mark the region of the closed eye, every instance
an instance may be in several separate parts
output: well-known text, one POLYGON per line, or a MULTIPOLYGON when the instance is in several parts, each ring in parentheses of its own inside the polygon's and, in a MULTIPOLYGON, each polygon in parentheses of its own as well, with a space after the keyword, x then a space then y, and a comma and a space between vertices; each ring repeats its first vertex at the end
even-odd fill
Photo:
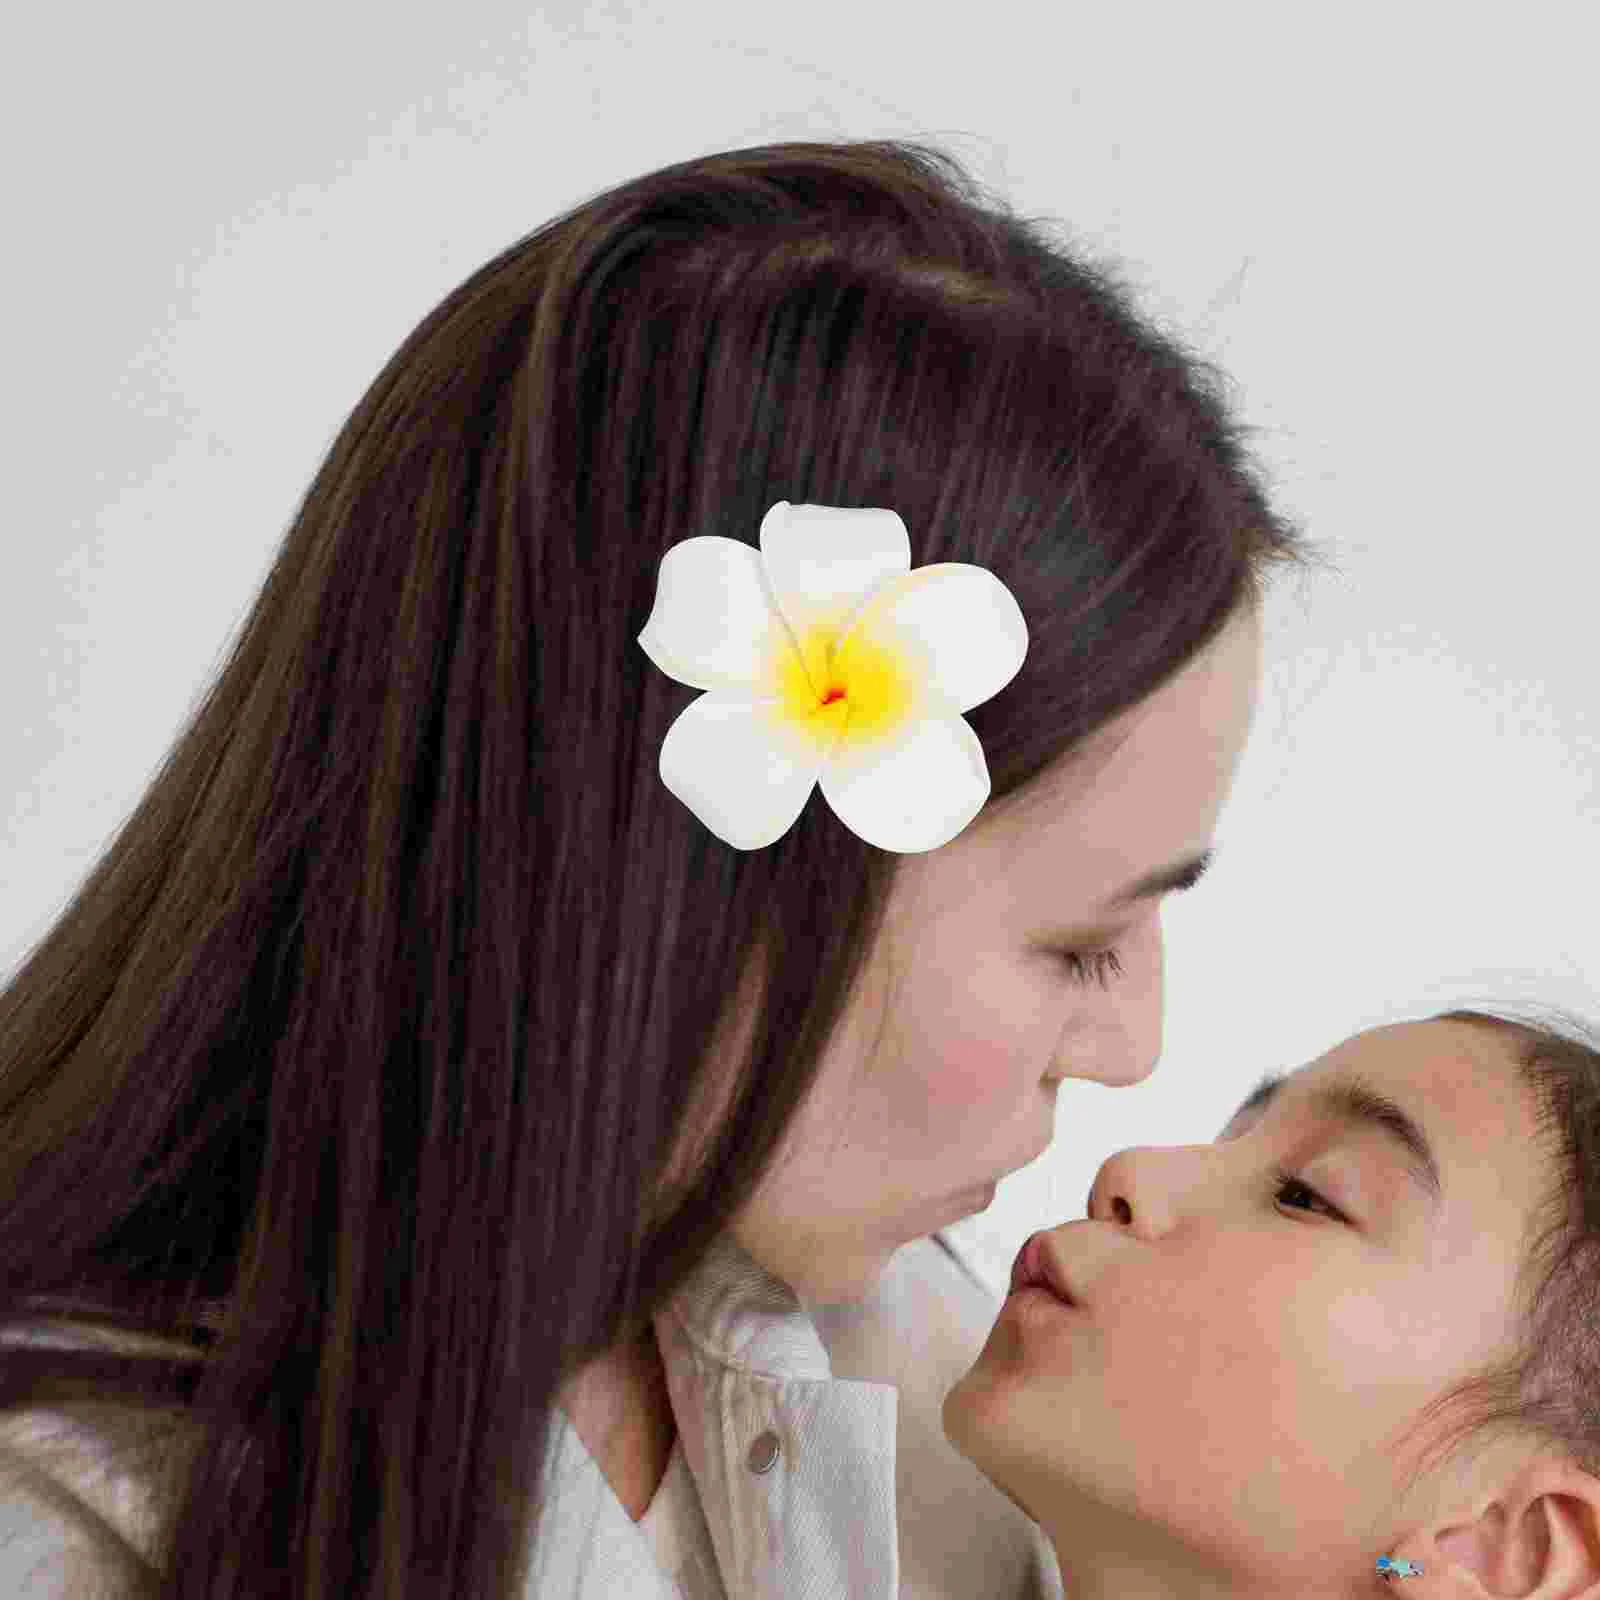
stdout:
POLYGON ((1079 982, 1086 984, 1097 980, 1102 988, 1110 988, 1110 981, 1123 973, 1119 952, 1113 949, 1098 951, 1083 952, 1075 951, 1057 951, 1079 982))

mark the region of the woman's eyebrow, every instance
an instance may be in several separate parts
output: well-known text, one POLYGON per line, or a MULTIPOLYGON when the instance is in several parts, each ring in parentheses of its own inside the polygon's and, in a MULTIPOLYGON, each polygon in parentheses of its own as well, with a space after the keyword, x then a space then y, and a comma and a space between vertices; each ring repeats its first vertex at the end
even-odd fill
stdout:
MULTIPOLYGON (((1177 861, 1155 870, 1125 887, 1103 903, 1097 916, 1128 908, 1140 901, 1173 892, 1186 892, 1198 883, 1215 859, 1217 852, 1215 847, 1203 853, 1177 861)), ((1063 924, 1042 931, 1041 942, 1052 947, 1062 947, 1107 936, 1104 931, 1086 923, 1072 929, 1063 924)))
POLYGON ((1218 849, 1213 848, 1198 855, 1175 862, 1154 871, 1128 885, 1107 900, 1103 909, 1110 911, 1124 910, 1144 899, 1154 898, 1170 892, 1183 892, 1195 886, 1214 862, 1218 849))
MULTIPOLYGON (((1369 1079, 1354 1071, 1318 1080, 1304 1098, 1308 1116, 1353 1127, 1372 1128, 1383 1134, 1405 1155, 1404 1172, 1429 1201, 1430 1209, 1436 1212, 1443 1199, 1440 1164, 1424 1123, 1369 1079)), ((1269 1105, 1293 1075, 1269 1071, 1230 1117, 1219 1138, 1229 1137, 1228 1130, 1247 1112, 1269 1105)))

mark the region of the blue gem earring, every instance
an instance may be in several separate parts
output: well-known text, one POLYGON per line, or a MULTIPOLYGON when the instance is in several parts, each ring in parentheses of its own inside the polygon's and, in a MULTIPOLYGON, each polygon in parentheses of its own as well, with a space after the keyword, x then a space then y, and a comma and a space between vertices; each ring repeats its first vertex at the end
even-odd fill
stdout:
POLYGON ((1376 1560, 1377 1571, 1386 1577, 1414 1575, 1423 1575, 1422 1565, 1412 1563, 1404 1559, 1396 1560, 1387 1556, 1381 1556, 1376 1560))

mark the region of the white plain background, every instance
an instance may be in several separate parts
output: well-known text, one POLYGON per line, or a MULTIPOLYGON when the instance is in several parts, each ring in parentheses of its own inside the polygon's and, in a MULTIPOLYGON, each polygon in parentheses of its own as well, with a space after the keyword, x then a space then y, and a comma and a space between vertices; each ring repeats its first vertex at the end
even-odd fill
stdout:
POLYGON ((1600 752, 1597 748, 1596 283, 1594 9, 1586 4, 1267 4, 763 6, 710 0, 663 15, 620 5, 291 4, 38 9, 12 27, 0 102, 10 242, 4 253, 9 518, 0 548, 0 980, 12 974, 131 810, 234 639, 310 478, 363 389, 423 316, 495 252, 605 187, 695 154, 773 141, 897 136, 936 140, 1017 205, 1127 264, 1149 310, 1225 363, 1287 509, 1344 571, 1278 581, 1270 609, 1264 699, 1206 885, 1169 903, 1166 1035, 1159 1070, 1130 1089, 1066 1081, 1052 1150, 1005 1184, 990 1211, 959 1226, 998 1292, 1025 1234, 1079 1216, 1098 1164, 1123 1146, 1208 1141, 1264 1068, 1302 1066, 1359 1029, 1470 1003, 1544 1001, 1600 1019, 1600 752))

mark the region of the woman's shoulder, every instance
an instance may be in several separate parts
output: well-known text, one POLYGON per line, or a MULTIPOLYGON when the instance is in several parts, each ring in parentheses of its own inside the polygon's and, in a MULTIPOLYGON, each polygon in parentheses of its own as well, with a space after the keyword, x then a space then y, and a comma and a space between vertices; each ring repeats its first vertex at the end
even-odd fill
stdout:
MULTIPOLYGON (((173 1446, 191 1440, 192 1430, 181 1418, 157 1417, 114 1402, 81 1401, 0 1412, 0 1594, 119 1598, 140 1592, 135 1581, 152 1573, 150 1562, 159 1520, 158 1475, 171 1465, 173 1446)), ((164 1340, 72 1324, 6 1331, 0 1344, 80 1346, 88 1342, 141 1353, 197 1355, 192 1347, 180 1347, 164 1340)))
POLYGON ((108 1444, 94 1439, 84 1423, 53 1411, 27 1410, 0 1415, 0 1594, 51 1597, 126 1596, 138 1592, 129 1580, 146 1572, 135 1493, 117 1483, 108 1444))

